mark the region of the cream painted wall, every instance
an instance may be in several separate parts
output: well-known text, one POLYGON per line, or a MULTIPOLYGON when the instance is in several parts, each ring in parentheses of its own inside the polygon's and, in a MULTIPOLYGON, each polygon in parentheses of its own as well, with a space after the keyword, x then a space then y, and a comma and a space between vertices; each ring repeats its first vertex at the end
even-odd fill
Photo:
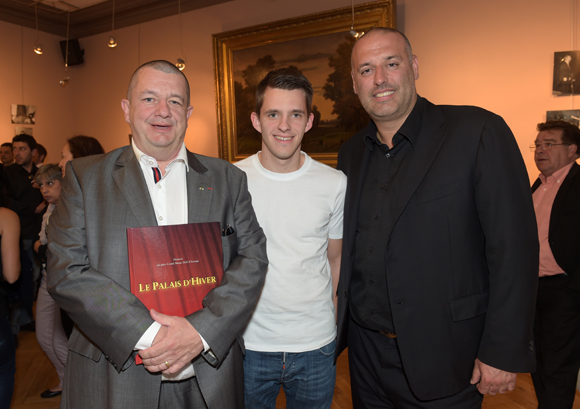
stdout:
MULTIPOLYGON (((520 146, 531 180, 539 175, 528 147, 537 136, 536 123, 546 121, 546 110, 578 109, 580 105, 578 97, 556 97, 551 94, 554 52, 573 49, 572 40, 572 5, 580 6, 578 0, 553 0, 549 2, 542 0, 488 0, 484 1, 464 0, 399 0, 399 17, 404 18, 399 24, 411 41, 414 53, 419 56, 420 78, 417 84, 418 92, 435 103, 477 105, 501 115, 512 129, 520 146)), ((577 33, 574 40, 577 47, 579 38, 577 33)), ((577 25, 579 15, 574 17, 577 25)))
POLYGON ((74 119, 73 102, 70 90, 59 85, 59 80, 65 76, 64 65, 58 42, 61 38, 41 32, 40 38, 44 51, 43 55, 37 55, 32 51, 37 37, 35 31, 12 24, 0 22, 0 99, 0 143, 12 141, 15 126, 23 126, 11 124, 10 117, 11 104, 36 105, 36 124, 27 126, 32 127, 35 139, 46 147, 49 153, 48 160, 59 161, 63 141, 68 137, 72 136, 74 119))
MULTIPOLYGON (((417 84, 419 93, 436 103, 478 105, 497 113, 505 118, 515 134, 532 178, 537 174, 531 153, 526 147, 535 139, 535 124, 545 120, 545 111, 578 107, 577 98, 551 96, 553 52, 572 49, 572 25, 570 15, 573 3, 580 0, 485 0, 398 0, 398 25, 408 36, 419 59, 420 78, 417 84)), ((57 37, 40 33, 46 53, 39 58, 31 51, 36 36, 34 30, 22 29, 24 40, 24 103, 37 105, 38 115, 35 136, 49 148, 49 160, 56 161, 65 138, 81 133, 97 137, 107 150, 126 144, 129 131, 119 107, 131 73, 140 63, 159 58, 175 61, 181 54, 178 34, 179 18, 173 16, 116 31, 119 46, 113 50, 106 46, 108 33, 79 40, 85 51, 85 65, 68 69, 72 82, 64 89, 57 84, 62 72, 62 59, 57 50, 57 37)), ((183 46, 189 64, 184 72, 190 80, 194 110, 186 137, 186 144, 191 150, 211 156, 218 156, 215 96, 211 34, 350 5, 347 0, 294 0, 235 0, 217 6, 182 14, 183 46)), ((11 40, 0 43, 0 113, 0 132, 11 137, 13 127, 9 122, 9 104, 22 101, 21 70, 21 27, 0 22, 0 38, 11 40)))
MULTIPOLYGON (((87 134, 101 139, 106 150, 125 144, 130 130, 123 118, 119 102, 124 96, 131 73, 139 64, 155 59, 174 61, 181 55, 179 37, 179 20, 178 15, 166 18, 116 31, 116 35, 119 45, 114 49, 107 48, 108 33, 82 39, 81 43, 85 50, 85 66, 78 68, 78 82, 75 75, 76 108, 75 132, 87 134)), ((291 2, 280 0, 236 0, 217 6, 182 14, 183 47, 188 63, 184 72, 187 76, 191 86, 191 103, 194 109, 186 136, 186 144, 190 150, 210 156, 218 156, 217 123, 212 42, 212 34, 249 26, 350 5, 349 1, 322 0, 316 1, 298 0, 291 2)), ((364 3, 359 0, 355 4, 364 3)))

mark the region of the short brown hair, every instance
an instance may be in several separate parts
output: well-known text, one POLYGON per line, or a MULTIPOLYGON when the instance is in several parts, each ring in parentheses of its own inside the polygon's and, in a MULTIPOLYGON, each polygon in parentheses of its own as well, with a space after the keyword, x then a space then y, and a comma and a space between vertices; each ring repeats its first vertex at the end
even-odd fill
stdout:
POLYGON ((73 159, 97 154, 101 154, 106 153, 98 140, 89 136, 79 135, 71 138, 67 141, 72 155, 73 159))
POLYGON ((256 89, 256 99, 255 112, 259 117, 265 92, 267 88, 288 90, 289 91, 299 89, 304 91, 306 100, 307 115, 312 112, 312 103, 313 91, 312 86, 308 79, 297 69, 288 67, 290 68, 282 68, 271 71, 266 75, 258 85, 256 89))

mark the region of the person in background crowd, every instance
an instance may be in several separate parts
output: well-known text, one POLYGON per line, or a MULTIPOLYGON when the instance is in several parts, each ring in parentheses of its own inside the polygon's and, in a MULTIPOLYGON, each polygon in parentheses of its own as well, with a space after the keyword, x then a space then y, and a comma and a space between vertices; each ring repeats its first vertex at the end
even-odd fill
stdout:
POLYGON ((64 146, 61 152, 61 160, 58 165, 62 171, 63 178, 65 174, 66 163, 74 159, 91 155, 104 154, 105 152, 98 140, 92 137, 80 135, 70 138, 64 146))
POLYGON ((1 160, 3 166, 9 166, 13 164, 14 162, 14 157, 13 152, 12 143, 8 142, 4 142, 0 147, 0 162, 1 160))
POLYGON ((35 151, 33 155, 33 163, 38 167, 40 167, 43 163, 46 158, 47 154, 46 148, 42 145, 38 143, 35 151))
POLYGON ((537 366, 532 378, 538 402, 538 409, 569 409, 573 407, 580 364, 580 167, 576 162, 579 156, 580 132, 577 126, 563 121, 548 121, 537 125, 538 134, 534 143, 531 147, 537 167, 541 173, 532 188, 537 221, 540 246, 540 258, 538 292, 534 326, 537 366))
POLYGON ((42 277, 36 304, 36 336, 39 344, 54 366, 58 374, 59 384, 41 393, 41 398, 52 398, 61 394, 64 377, 66 359, 68 350, 67 346, 68 340, 62 324, 60 309, 48 293, 46 287, 46 264, 47 230, 49 219, 60 196, 62 176, 61 170, 57 165, 49 164, 40 168, 36 173, 35 181, 48 205, 47 209, 43 217, 43 221, 38 241, 34 243, 34 248, 42 260, 42 277))
POLYGON ((12 211, 5 207, 5 198, 3 193, 0 189, 0 295, 0 409, 9 409, 11 402, 14 386, 15 364, 15 342, 9 320, 9 314, 10 298, 9 293, 6 289, 6 283, 14 283, 18 278, 20 274, 20 251, 19 247, 20 227, 19 217, 12 211))
POLYGON ((18 302, 12 312, 12 324, 14 335, 18 334, 19 329, 34 330, 34 326, 32 309, 35 292, 35 283, 40 277, 40 266, 33 254, 33 245, 37 238, 40 230, 42 215, 45 209, 46 205, 39 190, 32 186, 33 179, 38 169, 32 159, 38 145, 32 136, 25 134, 18 134, 12 141, 14 156, 16 163, 4 169, 4 179, 9 207, 19 215, 21 230, 21 274, 18 286, 18 302))
POLYGON ((537 283, 538 253, 537 233, 528 175, 519 148, 511 131, 501 117, 477 107, 435 105, 416 94, 415 82, 419 77, 419 64, 407 38, 396 29, 374 28, 362 36, 353 47, 351 59, 354 90, 371 119, 370 123, 340 147, 338 166, 348 177, 345 206, 342 262, 338 292, 338 353, 347 347, 354 408, 402 408, 457 409, 480 408, 484 394, 502 393, 515 388, 516 372, 529 372, 534 369, 535 357, 532 331, 537 283))

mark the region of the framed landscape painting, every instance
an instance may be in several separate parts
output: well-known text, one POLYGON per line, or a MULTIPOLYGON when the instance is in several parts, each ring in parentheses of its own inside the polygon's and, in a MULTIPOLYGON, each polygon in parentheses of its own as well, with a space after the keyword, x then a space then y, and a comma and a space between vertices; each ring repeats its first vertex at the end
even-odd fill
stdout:
POLYGON ((351 34, 353 9, 349 7, 218 34, 213 35, 217 104, 219 148, 220 157, 232 162, 248 157, 261 149, 261 136, 252 126, 250 115, 254 108, 256 86, 270 70, 292 66, 301 71, 311 82, 314 90, 313 101, 314 124, 311 130, 305 134, 301 148, 315 159, 334 166, 339 147, 343 142, 368 123, 369 118, 353 91, 350 70, 350 52, 356 40, 354 32, 362 33, 373 27, 395 27, 395 0, 383 0, 354 7, 354 30, 351 34))

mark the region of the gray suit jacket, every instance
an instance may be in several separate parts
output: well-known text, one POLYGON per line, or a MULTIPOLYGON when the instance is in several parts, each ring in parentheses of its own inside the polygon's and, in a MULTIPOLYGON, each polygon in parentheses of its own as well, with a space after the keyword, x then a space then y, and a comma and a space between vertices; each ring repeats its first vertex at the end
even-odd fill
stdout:
MULTIPOLYGON (((127 249, 126 228, 157 225, 153 208, 139 164, 131 148, 125 146, 105 155, 93 156, 72 161, 67 167, 61 198, 50 220, 48 249, 48 290, 60 307, 66 311, 77 324, 69 342, 69 359, 61 408, 157 408, 162 375, 150 373, 134 363, 134 346, 153 321, 147 309, 130 291, 127 249)), ((189 169, 187 173, 189 223, 219 221, 223 230, 229 223, 236 233, 222 238, 224 275, 221 285, 206 296, 203 302, 204 308, 186 317, 207 342, 213 353, 200 355, 193 362, 200 388, 209 408, 235 408, 243 406, 242 340, 240 335, 256 303, 264 281, 267 265, 266 240, 253 212, 245 174, 232 165, 221 160, 188 153, 189 169)))

